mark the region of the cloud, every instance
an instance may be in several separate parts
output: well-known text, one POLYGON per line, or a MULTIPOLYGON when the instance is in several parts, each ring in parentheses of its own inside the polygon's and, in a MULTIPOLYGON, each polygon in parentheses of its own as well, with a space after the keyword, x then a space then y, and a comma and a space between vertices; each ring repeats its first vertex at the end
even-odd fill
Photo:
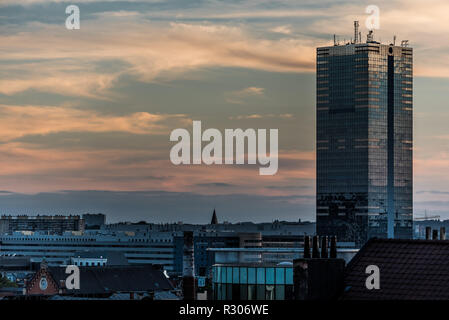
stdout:
POLYGON ((290 119, 294 118, 294 115, 289 113, 284 113, 286 114, 254 114, 246 115, 232 116, 228 118, 231 120, 235 120, 254 119, 273 118, 286 119, 290 119))
POLYGON ((257 87, 251 86, 253 87, 249 87, 239 90, 230 92, 226 94, 226 100, 228 103, 237 104, 244 104, 246 99, 253 97, 263 97, 264 95, 264 88, 257 87))
POLYGON ((214 182, 212 183, 202 183, 196 184, 196 186, 203 187, 231 187, 235 185, 227 183, 219 182, 214 182))
MULTIPOLYGON (((0 73, 0 93, 11 95, 31 89, 48 92, 74 96, 84 96, 92 98, 104 98, 110 95, 110 89, 119 77, 127 73, 147 82, 173 78, 190 70, 208 67, 234 67, 283 72, 311 72, 314 68, 313 49, 303 46, 300 41, 290 39, 272 40, 259 39, 253 36, 242 27, 232 27, 224 25, 173 23, 161 25, 149 22, 137 22, 100 18, 93 21, 85 21, 81 29, 69 34, 67 30, 61 27, 36 23, 29 24, 27 30, 11 35, 0 35, 1 59, 15 65, 0 73), (115 72, 100 72, 96 66, 99 62, 122 61, 115 72)), ((262 93, 261 88, 251 87, 241 94, 259 95, 262 93)))
POLYGON ((153 114, 146 112, 139 112, 124 116, 106 115, 90 110, 86 110, 55 106, 22 106, 0 105, 0 141, 6 142, 28 135, 44 135, 57 132, 124 132, 136 134, 146 134, 159 135, 168 134, 173 127, 178 127, 183 125, 190 124, 191 120, 182 114, 153 114))
MULTIPOLYGON (((39 4, 66 3, 68 4, 66 5, 72 4, 72 1, 68 0, 18 0, 20 1, 14 0, 3 0, 0 2, 0 6, 16 5, 27 6, 39 4)), ((77 0, 75 4, 82 4, 100 2, 122 2, 125 0, 77 0)), ((126 0, 126 2, 133 2, 150 3, 154 3, 163 2, 166 0, 126 0)))
POLYGON ((234 94, 238 96, 260 96, 264 94, 264 88, 256 87, 248 87, 246 88, 235 92, 234 94))
POLYGON ((278 33, 282 34, 289 35, 292 33, 292 30, 290 26, 286 26, 284 25, 282 26, 278 26, 270 29, 271 32, 278 33))

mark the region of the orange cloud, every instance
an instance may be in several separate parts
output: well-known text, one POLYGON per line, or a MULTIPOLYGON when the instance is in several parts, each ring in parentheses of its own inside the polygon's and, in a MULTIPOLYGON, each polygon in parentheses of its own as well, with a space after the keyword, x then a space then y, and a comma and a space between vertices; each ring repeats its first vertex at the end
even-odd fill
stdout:
POLYGON ((123 116, 103 115, 94 111, 63 107, 51 106, 20 106, 0 105, 0 141, 8 141, 28 135, 33 135, 38 134, 43 135, 58 132, 126 132, 136 134, 169 134, 173 127, 185 126, 192 121, 182 114, 153 114, 146 112, 139 112, 123 116))

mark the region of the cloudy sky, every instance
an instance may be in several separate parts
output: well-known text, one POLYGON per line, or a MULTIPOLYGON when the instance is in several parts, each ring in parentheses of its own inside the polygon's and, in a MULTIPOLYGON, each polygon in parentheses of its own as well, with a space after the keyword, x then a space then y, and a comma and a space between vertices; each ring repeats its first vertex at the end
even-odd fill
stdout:
POLYGON ((110 221, 125 220, 207 222, 214 207, 222 221, 314 220, 315 168, 315 47, 332 43, 332 35, 337 34, 341 41, 351 38, 353 20, 358 20, 365 35, 366 6, 374 4, 380 8, 380 28, 375 35, 377 40, 390 43, 396 34, 398 41, 406 38, 415 49, 414 195, 416 216, 436 214, 449 218, 449 59, 448 20, 449 4, 446 0, 361 1, 277 0, 218 1, 152 0, 113 1, 81 0, 74 2, 54 0, 0 0, 0 191, 0 213, 64 213, 105 212, 110 221), (191 129, 192 120, 201 120, 204 128, 279 128, 279 170, 275 176, 259 176, 258 165, 228 166, 174 166, 169 159, 171 130, 178 128, 191 129), (67 30, 65 8, 71 4, 79 5, 81 15, 81 30, 67 30))

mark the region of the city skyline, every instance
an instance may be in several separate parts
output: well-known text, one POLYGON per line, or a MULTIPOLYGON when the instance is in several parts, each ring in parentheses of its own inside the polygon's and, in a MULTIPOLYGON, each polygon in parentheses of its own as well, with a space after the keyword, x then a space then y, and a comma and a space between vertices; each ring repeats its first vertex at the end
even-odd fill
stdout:
MULTIPOLYGON (((32 0, 19 5, 7 0, 1 3, 0 60, 0 137, 0 213, 63 213, 104 212, 112 221, 127 220, 206 222, 213 207, 228 221, 315 220, 315 47, 332 44, 332 34, 337 34, 341 42, 350 40, 352 20, 360 20, 363 37, 368 33, 364 25, 366 2, 340 1, 336 6, 328 2, 276 3, 245 1, 232 4, 221 2, 194 2, 188 5, 178 1, 77 1, 81 11, 81 29, 69 31, 64 28, 66 1, 32 0), (190 128, 192 120, 201 120, 208 128, 279 128, 279 172, 271 177, 259 177, 256 166, 173 166, 169 160, 169 132, 176 128, 190 128)), ((449 160, 446 97, 449 88, 446 34, 449 28, 443 15, 449 4, 434 0, 431 10, 419 2, 379 1, 381 28, 375 31, 375 39, 387 44, 397 35, 398 40, 408 39, 414 48, 415 74, 414 216, 438 214, 449 219, 449 160)))

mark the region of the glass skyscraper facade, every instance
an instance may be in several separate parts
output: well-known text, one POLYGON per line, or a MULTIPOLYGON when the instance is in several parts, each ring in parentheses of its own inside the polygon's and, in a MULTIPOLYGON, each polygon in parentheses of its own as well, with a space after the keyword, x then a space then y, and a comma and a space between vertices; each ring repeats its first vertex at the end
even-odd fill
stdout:
POLYGON ((317 123, 317 195, 316 210, 318 235, 336 235, 339 241, 355 242, 356 246, 361 246, 371 237, 388 238, 412 238, 413 199, 412 150, 413 139, 412 134, 413 77, 412 73, 413 57, 412 49, 405 45, 398 46, 382 44, 371 40, 364 43, 353 43, 317 48, 317 97, 316 101, 317 123))

